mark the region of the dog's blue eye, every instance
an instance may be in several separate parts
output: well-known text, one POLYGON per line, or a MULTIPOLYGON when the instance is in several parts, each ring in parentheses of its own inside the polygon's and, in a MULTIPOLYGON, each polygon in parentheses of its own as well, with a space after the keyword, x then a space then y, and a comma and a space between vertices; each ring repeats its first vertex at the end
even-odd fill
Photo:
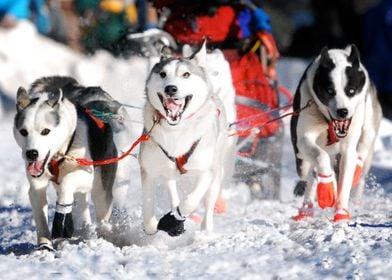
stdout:
POLYGON ((162 71, 162 72, 159 73, 159 74, 161 78, 165 78, 166 77, 166 73, 162 71))
POLYGON ((28 133, 26 129, 21 129, 20 132, 21 135, 25 137, 29 134, 28 133))
POLYGON ((43 135, 44 136, 49 134, 50 132, 50 130, 46 128, 41 131, 41 135, 43 135))
POLYGON ((189 72, 185 72, 183 75, 184 78, 189 78, 190 77, 190 73, 189 72))
POLYGON ((327 93, 332 96, 336 95, 335 94, 335 90, 332 88, 327 88, 327 93))
POLYGON ((349 88, 347 92, 348 92, 349 96, 353 96, 355 93, 355 89, 353 88, 349 88))

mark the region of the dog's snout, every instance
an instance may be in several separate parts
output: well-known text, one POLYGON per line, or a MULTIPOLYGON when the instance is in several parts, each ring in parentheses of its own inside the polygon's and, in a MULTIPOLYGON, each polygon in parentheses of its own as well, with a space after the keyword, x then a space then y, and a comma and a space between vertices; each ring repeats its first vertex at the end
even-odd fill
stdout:
POLYGON ((165 93, 169 96, 173 96, 177 93, 178 89, 177 86, 173 85, 169 85, 165 87, 165 93))
POLYGON ((344 108, 339 108, 341 109, 337 109, 337 113, 339 117, 344 118, 348 115, 348 109, 344 108))
POLYGON ((26 155, 27 159, 31 160, 35 160, 37 159, 39 154, 37 150, 33 149, 32 150, 28 150, 26 151, 26 155))

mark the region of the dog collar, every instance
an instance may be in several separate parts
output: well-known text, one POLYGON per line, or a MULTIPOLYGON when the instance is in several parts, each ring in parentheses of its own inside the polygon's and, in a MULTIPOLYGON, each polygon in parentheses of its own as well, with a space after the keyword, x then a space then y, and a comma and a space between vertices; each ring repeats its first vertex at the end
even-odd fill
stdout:
POLYGON ((196 148, 201 139, 198 139, 198 140, 194 142, 188 151, 184 154, 178 157, 174 157, 170 156, 168 152, 160 145, 157 143, 160 148, 164 154, 168 157, 168 159, 175 163, 176 163, 177 168, 181 174, 184 174, 188 172, 188 170, 183 166, 186 164, 196 148))

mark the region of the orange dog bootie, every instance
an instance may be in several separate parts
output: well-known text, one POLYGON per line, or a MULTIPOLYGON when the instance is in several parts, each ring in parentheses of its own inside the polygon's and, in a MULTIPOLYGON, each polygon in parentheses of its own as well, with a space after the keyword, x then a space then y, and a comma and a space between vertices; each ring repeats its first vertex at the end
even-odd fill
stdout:
POLYGON ((320 207, 320 208, 333 207, 335 203, 335 197, 334 186, 333 175, 328 175, 318 174, 318 180, 317 191, 318 203, 320 207))
POLYGON ((352 187, 356 187, 358 184, 362 174, 363 165, 363 161, 361 157, 359 155, 357 159, 356 167, 353 179, 352 187))
POLYGON ((345 221, 350 221, 351 219, 349 211, 346 209, 337 209, 335 212, 334 220, 332 221, 336 222, 345 221))
POLYGON ((222 214, 227 212, 227 207, 226 202, 220 193, 219 195, 216 202, 215 201, 214 213, 218 214, 222 214))
POLYGON ((298 213, 297 215, 292 217, 293 220, 298 221, 302 220, 303 219, 308 217, 311 218, 314 216, 314 211, 313 204, 308 203, 304 203, 302 207, 298 209, 298 213))

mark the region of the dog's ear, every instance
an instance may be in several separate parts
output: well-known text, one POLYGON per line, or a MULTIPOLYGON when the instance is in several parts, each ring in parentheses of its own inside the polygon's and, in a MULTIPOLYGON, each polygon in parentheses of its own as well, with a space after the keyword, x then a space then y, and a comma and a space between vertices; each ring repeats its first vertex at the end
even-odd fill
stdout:
POLYGON ((183 57, 189 57, 191 56, 193 51, 191 46, 188 44, 184 44, 184 46, 182 48, 182 53, 183 57))
POLYGON ((358 49, 355 44, 352 44, 350 53, 348 57, 348 61, 352 63, 352 67, 355 68, 359 68, 360 64, 360 57, 358 49))
POLYGON ((198 66, 202 67, 206 67, 206 58, 207 54, 206 43, 206 39, 204 38, 201 46, 196 52, 191 55, 190 59, 193 61, 195 61, 198 66))
POLYGON ((160 60, 161 61, 167 60, 168 59, 174 56, 173 55, 171 48, 167 46, 163 46, 160 52, 161 55, 160 60))
POLYGON ((334 64, 332 60, 329 56, 328 52, 328 48, 326 45, 321 51, 320 60, 320 64, 321 66, 329 69, 333 69, 334 68, 334 64))
POLYGON ((53 107, 57 105, 60 100, 62 100, 63 96, 63 93, 61 89, 59 87, 58 91, 54 91, 50 93, 49 92, 48 99, 46 102, 49 106, 53 107))
POLYGON ((18 112, 22 110, 27 107, 30 103, 30 99, 28 94, 25 88, 23 87, 19 87, 17 93, 16 107, 18 112))

